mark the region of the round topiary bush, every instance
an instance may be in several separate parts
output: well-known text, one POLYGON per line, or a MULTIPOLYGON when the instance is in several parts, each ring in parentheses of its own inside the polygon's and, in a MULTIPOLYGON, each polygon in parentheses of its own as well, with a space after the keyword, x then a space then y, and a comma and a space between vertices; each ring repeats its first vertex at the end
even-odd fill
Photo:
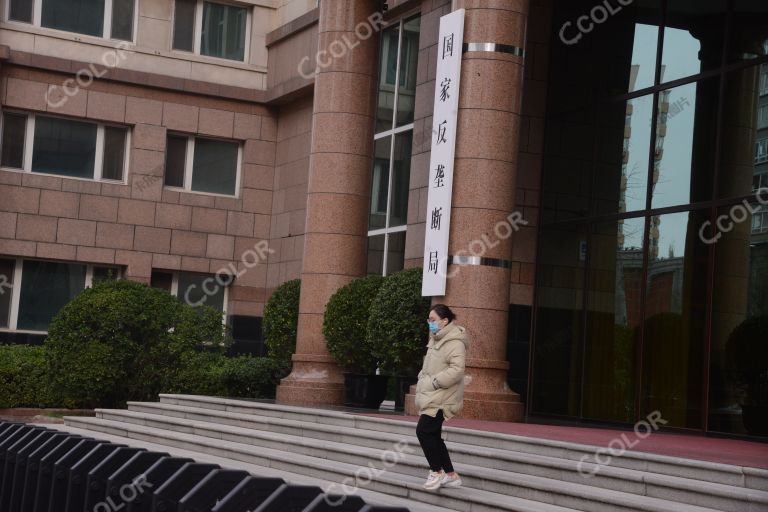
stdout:
POLYGON ((422 272, 421 268, 411 268, 392 274, 386 278, 377 295, 372 302, 367 332, 368 345, 375 348, 375 355, 382 373, 389 375, 413 377, 417 374, 422 364, 428 338, 428 331, 426 322, 431 304, 430 298, 421 296, 422 272))
POLYGON ((155 398, 182 365, 185 356, 203 345, 212 350, 222 350, 228 340, 221 313, 207 306, 193 308, 162 290, 151 288, 144 284, 123 280, 106 280, 98 283, 79 294, 56 315, 50 324, 48 336, 45 342, 47 371, 52 393, 57 400, 69 407, 106 407, 121 406, 128 400, 147 400, 155 398))
POLYGON ((335 358, 345 371, 366 375, 371 375, 375 373, 377 366, 376 352, 370 342, 378 342, 378 338, 370 338, 366 336, 371 307, 372 303, 384 281, 383 276, 371 275, 354 280, 337 290, 327 303, 324 316, 323 331, 329 353, 335 358))
POLYGON ((296 345, 300 290, 300 279, 285 282, 277 287, 265 304, 263 321, 264 335, 269 357, 286 367, 290 369, 292 356, 295 351, 296 345))

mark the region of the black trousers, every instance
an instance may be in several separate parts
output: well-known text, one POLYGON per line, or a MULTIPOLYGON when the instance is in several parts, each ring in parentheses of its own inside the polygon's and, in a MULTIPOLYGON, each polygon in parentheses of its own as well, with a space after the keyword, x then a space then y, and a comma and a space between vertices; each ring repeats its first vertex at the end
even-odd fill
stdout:
POLYGON ((444 419, 443 411, 439 410, 435 418, 427 415, 421 415, 416 430, 417 436, 425 456, 432 471, 440 471, 441 469, 447 473, 450 473, 454 471, 447 448, 442 438, 442 426, 444 419))

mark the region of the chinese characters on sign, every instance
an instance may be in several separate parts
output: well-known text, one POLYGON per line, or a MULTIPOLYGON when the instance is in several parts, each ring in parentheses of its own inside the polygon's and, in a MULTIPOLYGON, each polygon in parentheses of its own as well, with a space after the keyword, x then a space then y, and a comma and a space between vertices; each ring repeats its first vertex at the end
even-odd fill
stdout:
POLYGON ((457 126, 457 120, 464 21, 464 10, 460 9, 440 18, 439 45, 434 101, 433 120, 427 212, 427 223, 425 237, 422 296, 445 296, 448 255, 452 187, 457 126))

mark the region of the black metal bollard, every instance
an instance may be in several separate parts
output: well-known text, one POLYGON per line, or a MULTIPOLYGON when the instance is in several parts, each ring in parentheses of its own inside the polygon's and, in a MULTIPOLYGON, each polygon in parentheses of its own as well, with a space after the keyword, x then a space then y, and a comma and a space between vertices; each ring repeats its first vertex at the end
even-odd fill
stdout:
MULTIPOLYGON (((82 512, 84 509, 86 494, 88 473, 105 459, 119 449, 127 446, 109 443, 103 443, 94 447, 85 455, 73 464, 66 467, 69 473, 69 477, 67 482, 65 499, 59 502, 59 507, 56 512, 82 512), (61 509, 61 503, 66 504, 61 509)), ((52 497, 52 506, 54 501, 52 497)), ((54 512, 53 509, 48 512, 54 512)))
POLYGON ((188 463, 183 466, 162 485, 153 492, 153 512, 176 512, 179 508, 179 501, 211 472, 220 468, 220 466, 213 464, 188 463))
POLYGON ((281 478, 264 478, 249 476, 241 482, 226 496, 217 504, 212 508, 211 512, 250 512, 280 490, 286 483, 281 478))
POLYGON ((9 431, 7 433, 0 442, 0 487, 1 489, 5 473, 5 462, 7 455, 8 449, 31 432, 33 427, 25 425, 17 425, 9 431))
POLYGON ((0 480, 0 510, 10 510, 10 501, 12 492, 14 472, 15 472, 16 458, 19 451, 32 442, 41 434, 48 429, 33 427, 11 444, 9 444, 1 455, 3 465, 2 480, 0 480))
MULTIPOLYGON (((195 462, 191 459, 174 457, 166 457, 159 460, 142 474, 143 480, 154 490, 160 487, 178 471, 182 467, 188 463, 195 462)), ((125 512, 153 512, 153 493, 140 494, 129 504, 125 512)))
POLYGON ((360 512, 410 512, 410 510, 406 508, 398 507, 381 507, 369 505, 363 508, 360 512))
POLYGON ((124 503, 126 506, 137 499, 142 495, 151 493, 152 486, 148 482, 145 474, 148 469, 160 459, 170 457, 168 453, 142 451, 136 454, 108 478, 106 488, 107 500, 112 500, 113 503, 124 503), (132 499, 127 499, 131 489, 137 492, 137 496, 132 499))
POLYGON ((239 484, 246 479, 249 475, 246 471, 238 470, 229 470, 222 469, 212 471, 198 484, 185 495, 179 502, 178 512, 209 512, 220 501, 225 497, 239 484))
POLYGON ((308 486, 286 485, 256 508, 253 512, 301 512, 319 496, 323 493, 319 487, 313 486, 308 486))
POLYGON ((48 512, 51 492, 55 475, 55 463, 80 444, 84 440, 94 441, 89 438, 84 438, 77 436, 73 436, 68 438, 50 452, 42 457, 38 465, 38 475, 37 482, 34 493, 33 512, 48 512))
POLYGON ((142 448, 125 447, 117 449, 104 459, 88 472, 86 479, 85 494, 85 511, 93 512, 99 503, 103 505, 107 498, 106 490, 109 477, 135 455, 140 452, 145 452, 146 450, 142 448))
POLYGON ((102 440, 93 440, 84 440, 79 443, 70 451, 55 462, 52 474, 52 480, 49 489, 49 505, 45 512, 62 512, 65 508, 70 477, 70 469, 96 448, 100 446, 108 444, 102 440))
POLYGON ((10 493, 9 510, 14 511, 20 511, 28 460, 30 454, 46 444, 52 438, 57 435, 57 431, 47 430, 38 435, 35 439, 19 450, 16 454, 10 493))
POLYGON ((53 434, 48 440, 27 456, 26 470, 24 474, 23 482, 19 489, 14 488, 14 497, 17 490, 21 493, 21 501, 19 507, 20 512, 32 512, 39 473, 40 462, 43 457, 54 450, 72 436, 65 433, 59 432, 53 434))

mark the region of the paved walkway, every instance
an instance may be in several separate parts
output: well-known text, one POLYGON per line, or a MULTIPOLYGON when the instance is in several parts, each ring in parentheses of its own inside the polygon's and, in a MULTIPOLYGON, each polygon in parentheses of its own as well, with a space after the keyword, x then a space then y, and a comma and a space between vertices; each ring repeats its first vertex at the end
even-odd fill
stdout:
MULTIPOLYGON (((631 450, 646 452, 670 456, 751 467, 768 469, 768 443, 709 437, 701 435, 691 435, 657 432, 640 441, 632 431, 611 429, 548 425, 525 423, 512 423, 459 419, 452 419, 443 424, 447 426, 569 442, 605 447, 612 441, 624 435, 631 445, 638 441, 631 450)), ((419 419, 411 416, 369 413, 365 415, 415 422, 419 419)))

